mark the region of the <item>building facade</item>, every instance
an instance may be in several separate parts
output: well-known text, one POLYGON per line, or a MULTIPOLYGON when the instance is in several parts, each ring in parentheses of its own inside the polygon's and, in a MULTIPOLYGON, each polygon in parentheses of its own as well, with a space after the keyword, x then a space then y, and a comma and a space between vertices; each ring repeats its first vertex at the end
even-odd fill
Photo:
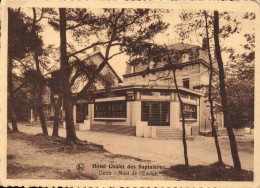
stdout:
MULTIPOLYGON (((181 135, 182 127, 182 123, 180 109, 180 103, 177 96, 177 90, 174 83, 172 71, 166 68, 166 59, 162 57, 160 62, 139 63, 134 65, 127 64, 125 72, 123 76, 123 83, 109 64, 102 72, 109 71, 114 75, 116 81, 109 91, 97 83, 100 86, 95 93, 95 97, 92 101, 80 100, 75 106, 74 115, 75 119, 75 123, 82 124, 86 119, 90 126, 90 130, 101 130, 111 126, 115 129, 121 129, 121 127, 130 127, 136 130, 135 136, 149 135, 146 137, 174 137, 181 135), (148 69, 153 71, 146 71, 148 69)), ((169 45, 167 49, 174 51, 174 53, 181 53, 181 60, 177 63, 176 76, 177 83, 181 98, 184 104, 185 123, 187 135, 197 135, 201 132, 209 131, 211 129, 210 122, 210 110, 206 95, 209 78, 209 68, 208 55, 204 45, 203 47, 180 43, 178 44, 169 45)), ((222 128, 222 113, 215 114, 216 122, 216 128, 222 128)), ((97 53, 92 57, 92 61, 98 64, 102 62, 103 57, 101 53, 97 53)), ((218 70, 214 68, 214 74, 218 70)))

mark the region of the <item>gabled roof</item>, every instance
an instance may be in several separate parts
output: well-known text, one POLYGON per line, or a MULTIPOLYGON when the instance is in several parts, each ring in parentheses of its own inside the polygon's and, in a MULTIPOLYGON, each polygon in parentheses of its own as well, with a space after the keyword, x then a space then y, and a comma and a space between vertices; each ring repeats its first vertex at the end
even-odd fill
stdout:
MULTIPOLYGON (((93 52, 89 54, 79 57, 80 60, 83 61, 87 60, 96 55, 99 55, 103 60, 105 59, 103 55, 100 51, 96 51, 94 52, 93 52)), ((110 64, 109 62, 105 63, 107 64, 109 68, 117 78, 119 82, 119 83, 123 83, 123 82, 122 80, 110 64)))
MULTIPOLYGON (((79 57, 80 60, 83 61, 87 60, 96 55, 99 55, 104 61, 104 57, 103 55, 100 51, 97 51, 93 52, 89 54, 84 55, 79 57)), ((109 68, 117 78, 119 82, 119 83, 123 83, 122 79, 119 76, 115 71, 111 65, 110 65, 108 61, 107 64, 109 68)), ((58 77, 60 73, 60 70, 55 70, 51 72, 52 77, 58 77)))

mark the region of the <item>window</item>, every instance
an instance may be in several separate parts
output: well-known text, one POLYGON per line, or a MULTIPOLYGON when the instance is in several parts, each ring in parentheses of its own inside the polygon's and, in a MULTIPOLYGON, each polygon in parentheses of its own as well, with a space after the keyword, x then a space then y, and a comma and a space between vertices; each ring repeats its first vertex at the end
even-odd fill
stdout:
POLYGON ((197 97, 192 95, 190 95, 190 99, 193 100, 197 100, 197 97))
MULTIPOLYGON (((197 119, 197 107, 196 105, 184 104, 183 103, 183 108, 185 119, 197 119)), ((181 111, 180 113, 180 119, 181 117, 181 111)))
POLYGON ((188 99, 189 97, 189 95, 188 94, 180 93, 181 98, 185 98, 188 99))
POLYGON ((187 79, 183 79, 183 87, 190 89, 189 88, 189 78, 185 78, 187 79))
POLYGON ((141 94, 145 96, 153 96, 153 93, 150 91, 143 91, 141 94))
POLYGON ((170 92, 160 92, 160 95, 163 96, 170 96, 170 92))
POLYGON ((168 102, 142 102, 141 113, 141 120, 144 121, 148 121, 148 125, 151 126, 169 126, 169 113, 170 111, 168 102))
POLYGON ((149 69, 153 69, 156 68, 156 63, 152 61, 149 63, 149 69))
POLYGON ((103 102, 95 103, 95 118, 126 118, 126 102, 124 101, 114 101, 112 102, 103 102))
POLYGON ((186 53, 182 55, 182 62, 188 62, 189 60, 189 55, 190 54, 186 53))
POLYGON ((131 65, 131 73, 135 73, 136 72, 136 68, 135 65, 131 65))

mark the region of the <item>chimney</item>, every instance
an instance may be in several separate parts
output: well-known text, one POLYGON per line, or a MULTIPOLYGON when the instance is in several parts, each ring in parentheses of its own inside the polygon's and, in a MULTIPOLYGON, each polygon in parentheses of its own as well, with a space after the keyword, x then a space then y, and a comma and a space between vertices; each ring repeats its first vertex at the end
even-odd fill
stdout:
POLYGON ((100 51, 100 47, 96 46, 93 47, 93 52, 95 52, 100 51))
POLYGON ((202 50, 207 50, 208 46, 207 38, 204 37, 202 41, 202 50))

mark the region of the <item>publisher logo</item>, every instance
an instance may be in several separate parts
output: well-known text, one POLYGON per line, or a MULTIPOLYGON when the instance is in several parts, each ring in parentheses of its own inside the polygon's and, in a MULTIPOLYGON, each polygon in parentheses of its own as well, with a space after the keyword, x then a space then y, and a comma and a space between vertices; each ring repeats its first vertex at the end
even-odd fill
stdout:
POLYGON ((76 170, 79 172, 82 172, 84 169, 84 164, 80 163, 79 162, 76 166, 76 170))

